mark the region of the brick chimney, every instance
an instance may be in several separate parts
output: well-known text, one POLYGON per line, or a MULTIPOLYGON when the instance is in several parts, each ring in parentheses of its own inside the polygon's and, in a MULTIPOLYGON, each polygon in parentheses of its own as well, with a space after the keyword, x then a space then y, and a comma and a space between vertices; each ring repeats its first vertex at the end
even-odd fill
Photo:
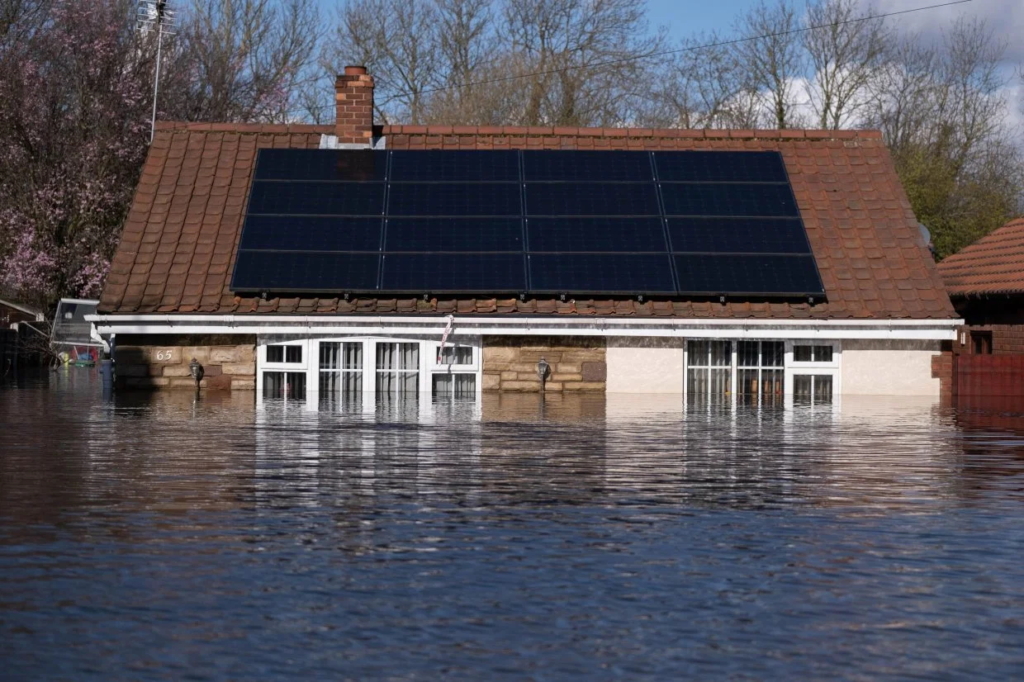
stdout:
POLYGON ((345 66, 344 74, 336 77, 336 135, 340 144, 360 144, 372 146, 373 101, 374 81, 363 66, 345 66))

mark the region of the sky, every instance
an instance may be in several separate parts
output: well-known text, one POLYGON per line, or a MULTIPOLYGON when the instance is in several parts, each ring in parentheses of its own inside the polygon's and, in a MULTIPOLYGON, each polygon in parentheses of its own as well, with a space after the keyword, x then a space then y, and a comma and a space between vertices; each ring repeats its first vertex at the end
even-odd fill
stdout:
MULTIPOLYGON (((1008 43, 1008 62, 1019 63, 1024 57, 1024 0, 972 0, 966 3, 940 8, 926 10, 892 18, 900 29, 920 32, 923 36, 936 37, 960 15, 986 18, 999 37, 1008 43)), ((702 0, 698 2, 691 0, 647 0, 648 14, 652 26, 667 26, 671 35, 681 37, 695 32, 716 30, 729 31, 735 19, 756 4, 756 0, 702 0)), ((950 0, 875 0, 863 4, 874 9, 874 13, 885 13, 929 6, 950 0)))
MULTIPOLYGON (((936 37, 960 15, 975 16, 987 19, 995 30, 997 35, 1009 44, 1007 53, 1008 61, 1017 64, 1024 60, 1024 0, 971 0, 962 4, 914 13, 893 19, 899 27, 920 32, 927 37, 936 37)), ((758 0, 646 0, 651 27, 666 26, 671 36, 678 39, 695 32, 716 30, 727 32, 731 30, 735 19, 756 4, 758 0)), ((864 6, 875 9, 876 14, 928 6, 951 0, 864 0, 864 6)), ((344 0, 319 0, 328 14, 333 15, 337 7, 344 4, 344 0)))
MULTIPOLYGON (((1012 124, 1024 126, 1024 82, 1015 74, 1019 68, 1024 73, 1024 0, 970 0, 961 4, 925 10, 891 18, 899 30, 918 33, 922 40, 940 40, 943 32, 960 16, 985 18, 997 38, 1007 44, 1002 71, 1007 80, 1006 95, 1010 105, 1007 113, 1012 124)), ((736 19, 758 2, 758 0, 646 0, 651 29, 663 26, 668 29, 670 37, 677 40, 694 33, 715 31, 730 32, 736 19)), ((862 0, 864 5, 878 14, 919 8, 951 1, 947 0, 862 0)), ((336 9, 345 0, 320 0, 323 8, 333 15, 336 9)))

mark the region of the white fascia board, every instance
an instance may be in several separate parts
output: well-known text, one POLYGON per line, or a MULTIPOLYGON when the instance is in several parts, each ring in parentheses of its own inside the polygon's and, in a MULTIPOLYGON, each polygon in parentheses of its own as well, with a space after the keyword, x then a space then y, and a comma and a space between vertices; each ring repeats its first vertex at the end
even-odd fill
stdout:
MULTIPOLYGON (((763 338, 767 335, 777 338, 808 339, 869 339, 954 340, 956 326, 962 324, 962 320, 816 320, 724 319, 650 319, 516 317, 512 318, 465 316, 455 318, 455 334, 534 336, 544 335, 716 338, 763 338)), ((96 324, 100 334, 209 334, 374 335, 412 334, 431 335, 442 333, 447 322, 446 315, 391 317, 369 316, 139 315, 94 315, 86 317, 96 324)))

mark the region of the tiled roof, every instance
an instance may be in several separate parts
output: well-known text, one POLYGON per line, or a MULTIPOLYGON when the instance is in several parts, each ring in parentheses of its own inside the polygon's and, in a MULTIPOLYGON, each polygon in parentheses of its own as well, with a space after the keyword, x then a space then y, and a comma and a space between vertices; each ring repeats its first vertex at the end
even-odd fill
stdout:
POLYGON ((950 296, 958 297, 972 295, 1024 293, 1024 219, 1017 219, 999 228, 955 254, 944 259, 938 266, 950 296))
POLYGON ((447 313, 772 318, 956 318, 936 268, 919 235, 916 220, 879 134, 875 131, 667 130, 633 129, 407 126, 388 126, 377 129, 390 149, 577 149, 681 150, 692 149, 779 150, 783 156, 827 294, 826 303, 659 301, 610 300, 420 299, 255 298, 235 296, 229 285, 257 148, 318 148, 321 134, 333 134, 334 126, 163 124, 158 128, 101 298, 100 313, 189 313, 330 314, 447 313))

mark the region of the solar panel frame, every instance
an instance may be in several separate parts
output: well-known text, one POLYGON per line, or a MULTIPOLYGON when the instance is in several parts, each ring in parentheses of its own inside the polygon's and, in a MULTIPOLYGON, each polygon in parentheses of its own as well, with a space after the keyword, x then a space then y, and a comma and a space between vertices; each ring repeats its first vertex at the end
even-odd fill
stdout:
POLYGON ((231 281, 232 290, 281 293, 466 294, 601 294, 624 296, 824 297, 825 291, 781 155, 771 151, 750 169, 743 166, 744 155, 765 152, 671 152, 518 150, 494 152, 334 151, 320 159, 316 150, 260 150, 231 281), (254 272, 252 264, 273 254, 299 271, 286 286, 265 265, 254 272), (745 277, 738 264, 798 265, 795 272, 745 277), (344 273, 308 273, 324 263, 358 263, 356 279, 344 282, 344 273), (693 263, 702 263, 704 281, 718 284, 732 279, 733 287, 694 286, 693 263), (476 240, 470 224, 494 228, 496 233, 476 240), (363 229, 341 237, 326 230, 331 225, 363 229), (368 258, 376 258, 376 279, 368 282, 368 258), (758 227, 782 227, 779 234, 757 232, 758 227), (614 235, 616 225, 630 228, 631 234, 614 235), (408 239, 416 224, 427 233, 408 239), (404 275, 393 268, 404 263, 412 270, 404 275), (317 249, 266 248, 308 246, 311 238, 317 249), (287 232, 308 225, 301 238, 287 232), (379 223, 379 244, 373 245, 375 225, 379 223), (312 159, 308 167, 293 171, 304 160, 312 159), (422 169, 407 164, 427 159, 422 169), (697 207, 701 217, 682 212, 697 207), (302 159, 281 154, 302 151, 302 159), (736 216, 753 208, 757 216, 736 216), (281 225, 281 235, 275 238, 273 225, 281 225), (732 232, 714 233, 715 224, 732 232), (405 166, 395 174, 396 158, 405 166), (691 160, 704 171, 684 165, 691 160), (446 234, 444 224, 458 229, 446 234), (522 268, 508 266, 516 258, 522 268), (722 270, 708 275, 710 266, 722 270))

